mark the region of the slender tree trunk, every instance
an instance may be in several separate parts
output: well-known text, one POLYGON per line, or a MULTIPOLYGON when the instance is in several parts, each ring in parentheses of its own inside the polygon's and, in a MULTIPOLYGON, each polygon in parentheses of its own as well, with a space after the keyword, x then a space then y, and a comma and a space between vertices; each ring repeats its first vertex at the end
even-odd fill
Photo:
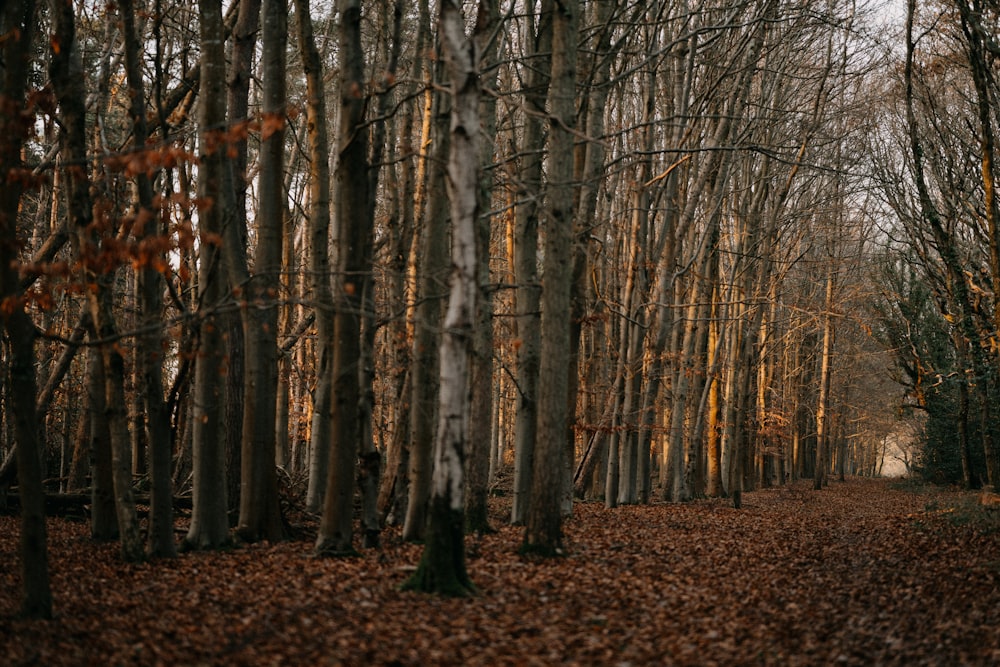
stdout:
MULTIPOLYGON (((228 204, 225 222, 226 255, 245 256, 248 242, 247 215, 247 183, 248 141, 240 127, 248 122, 250 85, 260 23, 261 0, 239 0, 236 18, 232 33, 231 60, 226 80, 226 110, 231 134, 227 137, 224 185, 228 204)), ((228 358, 223 419, 224 423, 226 468, 229 472, 227 479, 227 506, 232 524, 237 520, 241 499, 241 481, 242 458, 246 371, 246 348, 242 314, 237 310, 229 310, 220 315, 228 358)), ((226 277, 230 291, 243 292, 245 276, 234 277, 229 270, 226 277)))
POLYGON ((820 490, 825 485, 828 466, 828 458, 831 452, 830 435, 831 427, 829 418, 830 404, 829 392, 832 369, 832 359, 834 328, 832 313, 834 281, 832 267, 827 275, 826 282, 822 330, 823 332, 819 382, 819 395, 816 410, 816 468, 813 484, 814 490, 820 490))
POLYGON ((411 409, 408 501, 402 537, 407 540, 421 540, 426 527, 427 504, 431 489, 433 445, 435 436, 439 364, 439 331, 442 314, 440 296, 445 293, 444 277, 447 270, 447 212, 443 166, 446 162, 450 139, 442 101, 428 88, 425 109, 425 130, 430 132, 433 155, 428 168, 423 229, 420 238, 420 251, 417 263, 419 305, 415 308, 414 337, 411 370, 411 409))
MULTIPOLYGON (((22 613, 29 618, 46 619, 52 617, 52 599, 49 577, 41 444, 38 440, 38 422, 35 410, 36 391, 35 372, 35 328, 19 299, 19 282, 16 269, 18 248, 17 221, 22 189, 16 182, 7 182, 0 190, 0 296, 5 306, 2 317, 9 344, 9 375, 13 390, 9 395, 6 418, 14 423, 18 480, 21 504, 21 556, 22 613)), ((9 174, 22 168, 21 151, 28 129, 27 116, 23 113, 32 51, 31 38, 35 30, 35 3, 31 0, 9 1, 0 8, 0 34, 7 36, 2 45, 0 71, 0 173, 9 174)))
MULTIPOLYGON (((105 343, 102 348, 105 377, 106 412, 111 436, 113 482, 122 558, 128 561, 142 561, 143 551, 132 487, 131 447, 124 382, 124 361, 117 345, 118 334, 113 308, 114 273, 96 265, 103 249, 98 227, 110 235, 106 220, 98 220, 98 226, 91 225, 94 221, 89 179, 84 168, 76 166, 69 169, 66 181, 69 192, 70 212, 73 221, 86 284, 94 286, 88 291, 87 298, 98 339, 105 343)), ((55 28, 53 56, 50 64, 52 84, 60 106, 63 125, 63 157, 68 165, 86 165, 85 101, 81 58, 76 41, 74 7, 68 3, 58 7, 54 15, 55 28)))
MULTIPOLYGON (((440 390, 439 420, 434 446, 434 475, 430 505, 426 545, 418 569, 403 587, 448 595, 463 596, 476 592, 465 567, 464 524, 464 468, 470 410, 470 372, 478 290, 478 275, 476 227, 479 213, 480 124, 479 119, 480 96, 478 62, 475 44, 466 38, 460 0, 443 0, 440 4, 439 30, 452 88, 451 138, 448 159, 448 188, 452 225, 452 265, 451 288, 440 352, 440 390)), ((488 26, 477 22, 477 34, 488 26)))
MULTIPOLYGON (((278 377, 278 307, 276 296, 279 292, 286 206, 284 193, 285 111, 285 58, 287 35, 287 6, 285 0, 265 0, 262 4, 262 122, 259 182, 259 203, 254 273, 242 290, 242 308, 245 351, 245 370, 240 509, 237 531, 241 538, 248 541, 284 539, 285 533, 278 497, 275 463, 275 429, 278 377)), ((227 252, 236 253, 239 249, 227 248, 227 252)), ((231 246, 231 234, 227 240, 231 246)))
MULTIPOLYGON (((491 204, 493 192, 493 171, 487 167, 494 161, 494 144, 491 139, 496 135, 497 95, 489 94, 482 97, 480 114, 483 127, 482 135, 490 139, 481 142, 480 168, 478 172, 477 195, 479 202, 476 210, 486 212, 476 218, 477 290, 477 304, 473 337, 473 354, 471 360, 471 382, 472 400, 467 443, 466 525, 469 532, 492 532, 489 522, 487 502, 490 473, 490 461, 494 391, 493 334, 493 292, 490 285, 490 245, 492 225, 491 204)), ((499 21, 499 2, 495 0, 480 0, 476 47, 485 70, 496 66, 498 43, 493 34, 499 21)), ((493 85, 497 80, 495 74, 492 78, 493 85)))
MULTIPOLYGON (((164 282, 160 267, 166 262, 163 253, 152 249, 158 247, 157 239, 162 234, 159 212, 154 209, 152 182, 145 172, 136 175, 138 201, 137 220, 145 220, 139 229, 137 242, 148 247, 149 256, 141 256, 138 276, 139 324, 145 332, 139 339, 137 362, 144 416, 139 425, 144 425, 149 455, 150 498, 149 554, 154 557, 174 557, 176 553, 173 520, 173 493, 171 473, 172 451, 169 417, 164 399, 163 378, 163 334, 158 325, 162 319, 164 282)), ((145 97, 140 58, 140 43, 135 25, 135 8, 133 0, 121 0, 119 7, 125 45, 125 63, 130 92, 130 111, 134 146, 145 147, 147 138, 145 97)))
POLYGON ((199 0, 199 13, 202 53, 200 87, 198 197, 206 205, 199 212, 200 259, 198 277, 198 285, 201 320, 194 380, 192 426, 193 509, 191 523, 184 543, 186 548, 215 549, 230 542, 229 531, 225 455, 225 432, 223 428, 226 365, 222 326, 223 320, 214 311, 222 302, 227 292, 220 244, 224 230, 224 217, 229 215, 224 188, 224 152, 220 146, 220 127, 225 124, 225 72, 224 35, 220 0, 199 0))
POLYGON ((359 362, 361 358, 362 314, 366 284, 370 280, 373 224, 370 216, 367 130, 364 126, 364 54, 361 41, 361 3, 357 0, 342 0, 340 32, 341 73, 340 154, 337 170, 337 238, 339 243, 340 287, 333 334, 333 396, 331 410, 333 425, 330 462, 321 523, 315 550, 320 554, 337 555, 353 554, 353 506, 356 469, 360 439, 363 435, 359 362))
MULTIPOLYGON (((518 340, 516 370, 516 383, 518 399, 515 417, 514 449, 515 454, 514 489, 511 523, 517 526, 525 523, 530 502, 537 431, 538 401, 537 388, 540 359, 540 286, 537 270, 538 233, 543 154, 538 148, 544 144, 544 124, 545 102, 550 84, 553 0, 542 0, 535 41, 524 58, 531 63, 525 84, 525 104, 527 108, 523 138, 523 145, 527 151, 523 158, 519 181, 518 202, 515 212, 514 276, 518 287, 515 306, 518 340)), ((531 22, 534 14, 532 2, 532 11, 527 12, 529 19, 528 34, 533 33, 531 22)))
MULTIPOLYGON (((91 538, 98 541, 113 540, 118 539, 118 528, 115 513, 113 488, 110 433, 105 415, 104 376, 103 360, 99 349, 91 348, 88 352, 86 377, 87 409, 87 427, 86 432, 88 456, 91 462, 90 468, 91 482, 91 538)), ((91 329, 89 335, 96 338, 96 331, 91 329)))
POLYGON ((307 84, 306 118, 309 141, 310 168, 309 219, 308 235, 310 240, 310 286, 315 307, 316 345, 318 358, 310 440, 309 472, 306 501, 308 510, 315 512, 321 508, 329 460, 329 448, 331 428, 330 413, 332 381, 332 340, 334 308, 331 284, 329 249, 330 237, 330 182, 329 141, 326 122, 326 93, 319 51, 316 46, 308 0, 295 0, 299 47, 307 84))
MULTIPOLYGON (((713 293, 709 330, 708 350, 710 356, 705 360, 711 369, 705 382, 709 383, 705 419, 707 473, 705 492, 708 497, 716 497, 723 494, 721 454, 721 441, 719 429, 720 399, 720 390, 721 382, 717 371, 724 341, 718 319, 719 309, 717 302, 719 290, 717 285, 713 293)), ((711 275, 716 275, 717 269, 711 275)))
MULTIPOLYGON (((412 332, 413 292, 409 269, 413 265, 414 225, 417 198, 414 171, 415 153, 412 144, 417 104, 412 102, 405 105, 399 129, 400 172, 393 204, 398 214, 390 217, 389 226, 394 238, 391 265, 393 280, 393 302, 406 317, 398 317, 390 324, 395 356, 394 388, 393 395, 397 399, 394 407, 395 423, 386 458, 386 473, 382 478, 378 501, 379 513, 387 522, 395 524, 403 522, 407 509, 410 448, 411 403, 413 392, 411 382, 411 354, 413 347, 412 332)), ((415 57, 410 70, 411 87, 424 80, 424 68, 427 61, 424 55, 430 20, 427 0, 417 0, 418 20, 417 30, 413 40, 415 57)), ((396 7, 399 12, 403 0, 398 0, 396 7)))
POLYGON ((556 555, 562 553, 562 516, 560 502, 563 490, 565 447, 569 423, 567 373, 570 349, 570 296, 572 276, 573 206, 574 199, 573 164, 577 39, 578 1, 568 0, 555 6, 553 11, 552 80, 549 92, 549 108, 551 116, 549 151, 548 205, 545 235, 544 286, 542 301, 541 361, 539 370, 538 437, 534 453, 531 501, 527 518, 523 550, 546 555, 556 555))

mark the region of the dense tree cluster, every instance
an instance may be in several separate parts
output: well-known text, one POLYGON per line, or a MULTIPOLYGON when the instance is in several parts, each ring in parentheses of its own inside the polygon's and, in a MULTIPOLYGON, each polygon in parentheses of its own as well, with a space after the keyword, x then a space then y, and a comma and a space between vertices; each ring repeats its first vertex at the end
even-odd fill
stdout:
POLYGON ((1000 453, 994 404, 1000 394, 997 338, 1000 304, 996 298, 1000 284, 1000 237, 996 191, 995 136, 1000 120, 997 74, 1000 9, 993 3, 959 1, 954 3, 930 3, 924 8, 911 1, 908 6, 901 77, 887 81, 879 112, 884 119, 873 139, 873 181, 888 220, 880 232, 885 244, 875 263, 883 294, 874 311, 877 334, 894 353, 898 381, 906 388, 905 410, 923 412, 923 446, 914 464, 926 477, 939 482, 996 486, 1000 453))
POLYGON ((524 526, 523 551, 562 554, 562 522, 579 496, 619 505, 725 495, 739 508, 744 491, 810 477, 818 490, 833 476, 879 474, 888 442, 920 422, 927 441, 919 465, 937 480, 996 485, 998 454, 992 404, 997 395, 1000 251, 994 165, 999 11, 988 0, 910 3, 904 18, 854 0, 654 0, 481 0, 477 3, 346 0, 310 7, 308 0, 57 2, 10 0, 0 8, 0 295, 4 327, 0 489, 18 484, 23 522, 26 612, 49 614, 43 503, 45 492, 88 492, 93 538, 119 538, 125 560, 173 556, 174 499, 192 498, 184 549, 285 538, 281 488, 302 489, 305 506, 321 516, 316 553, 343 556, 377 544, 381 525, 400 524, 406 540, 426 540, 424 559, 409 586, 454 593, 473 592, 464 564, 462 533, 490 530, 485 503, 491 486, 507 479, 512 489, 511 523, 524 526), (149 495, 148 530, 141 530, 136 498, 149 495))

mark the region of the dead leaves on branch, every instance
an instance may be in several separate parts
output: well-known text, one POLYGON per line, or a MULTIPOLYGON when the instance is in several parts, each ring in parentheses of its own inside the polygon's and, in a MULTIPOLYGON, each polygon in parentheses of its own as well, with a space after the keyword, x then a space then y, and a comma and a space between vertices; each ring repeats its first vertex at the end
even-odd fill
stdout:
MULTIPOLYGON (((192 553, 174 561, 125 566, 116 558, 116 546, 89 543, 86 526, 53 520, 50 530, 56 621, 27 622, 16 619, 16 518, 0 518, 0 557, 6 565, 0 578, 0 642, 9 648, 8 664, 490 664, 777 664, 996 664, 1000 659, 1000 519, 971 494, 900 490, 887 482, 851 481, 815 493, 805 485, 747 494, 741 512, 721 500, 607 510, 597 503, 578 504, 566 526, 567 558, 533 562, 517 556, 523 529, 506 527, 492 535, 467 538, 470 575, 482 594, 472 599, 446 599, 398 590, 420 556, 421 546, 402 543, 394 531, 386 535, 385 548, 351 560, 311 558, 312 539, 217 553, 192 553)), ((493 522, 502 526, 507 509, 495 504, 493 522)))

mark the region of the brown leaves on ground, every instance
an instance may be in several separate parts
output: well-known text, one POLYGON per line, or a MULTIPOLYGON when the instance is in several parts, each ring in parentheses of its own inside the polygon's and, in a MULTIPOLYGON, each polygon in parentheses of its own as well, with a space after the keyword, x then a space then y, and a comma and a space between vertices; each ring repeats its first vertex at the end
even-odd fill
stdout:
MULTIPOLYGON (((419 559, 421 546, 400 543, 397 532, 387 531, 384 549, 353 559, 311 558, 312 540, 253 546, 227 552, 186 554, 175 560, 127 566, 117 559, 117 546, 90 543, 86 525, 54 520, 49 523, 55 621, 27 621, 15 618, 19 595, 16 518, 0 517, 0 637, 5 665, 289 665, 436 664, 521 665, 768 664, 773 665, 1000 664, 1000 514, 976 504, 976 495, 924 489, 902 489, 886 481, 854 480, 816 492, 804 485, 747 494, 739 512, 720 500, 606 510, 601 504, 580 503, 565 528, 570 555, 553 561, 526 560, 516 554, 523 530, 505 526, 497 534, 467 538, 470 572, 482 595, 469 599, 444 599, 397 590, 419 559)), ((506 508, 497 503, 492 519, 501 526, 506 508)))

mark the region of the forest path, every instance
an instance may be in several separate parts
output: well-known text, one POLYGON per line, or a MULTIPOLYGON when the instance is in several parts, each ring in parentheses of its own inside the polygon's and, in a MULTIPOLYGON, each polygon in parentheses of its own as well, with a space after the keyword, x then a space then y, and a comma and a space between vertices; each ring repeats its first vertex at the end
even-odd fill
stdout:
MULTIPOLYGON (((566 529, 567 558, 531 562, 516 554, 523 530, 506 526, 494 535, 468 538, 470 574, 482 592, 476 599, 451 600, 396 590, 418 559, 421 547, 398 542, 398 532, 386 531, 384 549, 343 561, 310 558, 312 535, 278 545, 255 545, 227 552, 186 554, 173 561, 126 566, 117 560, 117 546, 90 544, 86 525, 59 520, 49 522, 56 620, 27 622, 14 617, 19 594, 15 517, 0 517, 0 665, 82 665, 86 664, 313 665, 559 664, 812 665, 988 665, 1000 663, 1000 512, 977 506, 975 494, 908 486, 885 480, 852 479, 815 492, 805 483, 747 494, 741 511, 722 500, 606 509, 599 503, 578 503, 566 529)), ((493 505, 495 525, 501 525, 507 505, 502 497, 493 505)))

